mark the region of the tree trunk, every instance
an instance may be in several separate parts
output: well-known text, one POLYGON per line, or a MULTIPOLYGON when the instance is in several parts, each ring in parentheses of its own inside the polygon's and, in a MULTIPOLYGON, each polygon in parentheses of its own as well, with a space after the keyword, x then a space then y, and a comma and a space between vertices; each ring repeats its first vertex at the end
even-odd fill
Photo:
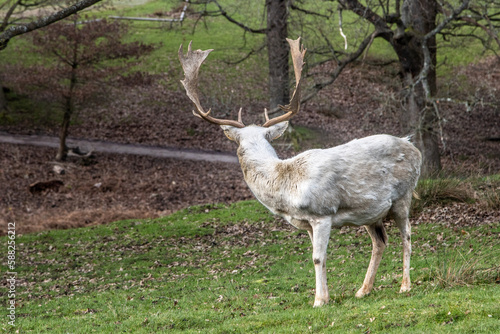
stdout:
POLYGON ((0 83, 0 114, 8 110, 8 106, 6 97, 1 82, 0 83))
MULTIPOLYGON (((403 100, 404 105, 401 115, 401 122, 403 133, 414 135, 413 140, 417 148, 421 151, 423 160, 421 171, 421 176, 426 177, 435 176, 441 169, 438 135, 435 128, 438 120, 434 111, 426 102, 425 93, 421 83, 412 88, 408 88, 404 93, 403 100)), ((414 77, 409 73, 404 73, 403 83, 407 88, 414 84, 414 77)))
MULTIPOLYGON (((67 153, 68 149, 66 145, 66 140, 68 135, 70 122, 71 120, 71 115, 72 111, 65 108, 65 109, 59 135, 59 146, 56 158, 57 161, 62 161, 66 160, 67 156, 67 153)), ((70 103, 68 101, 67 105, 70 103)))
MULTIPOLYGON (((74 65, 71 74, 69 91, 66 97, 64 112, 59 135, 59 146, 56 158, 57 161, 62 161, 66 160, 67 156, 68 149, 66 144, 66 140, 68 135, 71 118, 74 108, 73 97, 74 89, 76 85, 76 65, 74 65)), ((76 47, 75 49, 75 58, 76 56, 76 47)))
MULTIPOLYGON (((424 67, 424 56, 422 46, 424 36, 436 27, 436 20, 437 6, 435 0, 405 0, 401 9, 401 18, 405 28, 405 33, 394 37, 392 45, 399 58, 403 86, 405 87, 403 95, 403 110, 401 114, 401 121, 403 133, 414 134, 414 142, 422 153, 423 163, 421 172, 422 176, 427 177, 434 175, 441 169, 438 134, 436 129, 438 120, 433 108, 427 101, 426 92, 421 82, 414 84, 424 67)), ((436 75, 435 71, 436 59, 436 38, 430 38, 427 45, 431 56, 431 63, 427 78, 430 96, 434 96, 436 92, 436 75)))
POLYGON ((279 104, 284 105, 288 104, 290 96, 289 85, 289 65, 288 61, 289 55, 289 47, 286 41, 287 35, 287 0, 266 0, 267 14, 267 38, 269 69, 269 85, 270 109, 276 108, 279 104))

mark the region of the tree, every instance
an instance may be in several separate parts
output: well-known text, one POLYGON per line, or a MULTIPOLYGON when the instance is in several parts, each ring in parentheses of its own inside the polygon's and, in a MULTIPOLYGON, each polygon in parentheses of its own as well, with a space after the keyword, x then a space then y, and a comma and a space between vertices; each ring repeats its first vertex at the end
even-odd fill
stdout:
POLYGON ((267 31, 266 35, 269 66, 269 86, 270 108, 274 108, 280 105, 284 105, 288 104, 290 96, 289 83, 289 47, 286 41, 288 34, 288 0, 266 0, 267 16, 267 31))
MULTIPOLYGON (((302 102, 312 99, 318 92, 333 83, 347 65, 357 61, 367 50, 378 37, 387 41, 397 57, 400 67, 402 90, 402 109, 400 118, 403 133, 414 134, 414 141, 423 154, 423 161, 422 175, 427 176, 433 175, 441 168, 439 146, 439 137, 440 119, 437 101, 436 66, 437 50, 436 37, 439 33, 444 39, 457 38, 474 38, 480 40, 485 49, 497 53, 500 42, 498 35, 500 28, 500 0, 466 0, 446 1, 426 0, 403 0, 368 2, 356 0, 330 0, 329 3, 338 5, 339 24, 338 28, 342 29, 342 12, 349 11, 358 17, 356 37, 345 37, 346 47, 349 40, 350 52, 344 49, 344 43, 337 45, 328 36, 335 24, 333 20, 327 21, 334 16, 332 9, 313 10, 301 7, 314 3, 296 0, 284 1, 285 13, 282 17, 286 18, 288 31, 299 31, 308 46, 310 56, 316 54, 324 57, 317 64, 321 64, 327 61, 334 61, 337 65, 333 72, 328 74, 328 78, 314 83, 304 95, 302 102), (292 11, 310 18, 314 17, 321 21, 315 26, 308 26, 312 20, 291 15, 292 11), (322 40, 323 45, 313 45, 313 39, 322 40)), ((243 14, 235 9, 233 14, 229 15, 215 0, 205 0, 204 2, 216 3, 219 10, 215 12, 205 11, 209 15, 220 15, 249 32, 270 34, 272 25, 268 19, 266 29, 249 28, 243 14), (239 21, 235 19, 238 13, 239 21)), ((278 77, 270 71, 278 68, 273 62, 273 55, 269 54, 270 76, 278 77)), ((271 10, 270 4, 277 6, 282 1, 266 1, 268 17, 271 10)), ((276 53, 276 58, 281 58, 280 50, 268 50, 269 53, 276 53)), ((309 70, 316 65, 308 62, 309 70)), ((280 82, 275 80, 270 77, 269 82, 280 82)), ((273 46, 279 47, 279 43, 274 42, 273 46)), ((288 69, 280 68, 283 74, 288 69)))
MULTIPOLYGON (((39 8, 51 5, 53 1, 47 0, 3 0, 0 4, 0 10, 6 11, 0 26, 0 51, 6 48, 8 43, 12 38, 46 26, 63 19, 95 4, 102 0, 83 0, 76 2, 67 2, 66 6, 51 14, 26 23, 20 21, 21 14, 28 9, 39 8)), ((0 113, 7 108, 7 101, 4 94, 2 85, 0 81, 0 113)))
POLYGON ((339 16, 342 17, 342 11, 351 11, 361 20, 356 23, 368 32, 353 53, 340 52, 340 47, 335 48, 328 42, 333 55, 331 59, 337 62, 338 66, 332 74, 330 79, 323 82, 316 83, 312 92, 304 98, 312 98, 317 92, 333 82, 342 71, 345 65, 358 59, 372 43, 374 39, 381 38, 388 42, 398 59, 402 86, 402 108, 400 122, 404 133, 414 134, 414 141, 423 154, 422 176, 427 177, 434 175, 441 169, 439 145, 440 131, 440 119, 437 96, 436 71, 437 48, 436 37, 439 33, 444 38, 478 38, 482 43, 485 50, 491 50, 496 53, 494 43, 500 46, 498 37, 500 10, 500 2, 496 0, 478 0, 473 2, 466 0, 451 2, 431 0, 401 0, 382 2, 361 2, 357 0, 336 0, 339 4, 339 16))
POLYGON ((269 104, 271 109, 275 108, 279 105, 286 105, 290 99, 289 80, 289 48, 286 39, 288 36, 288 13, 290 2, 289 0, 265 0, 266 16, 266 28, 253 28, 235 19, 215 0, 204 0, 198 3, 204 4, 205 8, 201 15, 208 16, 223 16, 229 21, 235 24, 247 32, 266 35, 266 43, 268 51, 269 69, 268 85, 269 89, 269 104), (210 11, 206 8, 212 3, 217 7, 217 11, 210 11))
POLYGON ((24 69, 31 74, 22 76, 24 81, 17 85, 27 90, 37 89, 37 96, 53 101, 59 101, 63 114, 59 134, 60 143, 55 160, 65 160, 68 149, 66 145, 66 141, 72 117, 78 107, 97 94, 102 92, 105 86, 113 83, 113 74, 127 66, 127 60, 141 56, 153 50, 153 46, 137 42, 123 43, 122 39, 127 30, 125 25, 115 21, 110 23, 105 20, 88 20, 83 24, 78 24, 79 17, 75 14, 71 19, 56 23, 38 31, 33 36, 33 44, 38 52, 52 58, 51 66, 24 69))
POLYGON ((388 2, 386 6, 382 5, 376 10, 362 4, 357 0, 338 0, 343 9, 349 10, 373 26, 372 38, 381 37, 389 43, 396 54, 399 60, 403 90, 403 109, 401 115, 401 122, 404 133, 415 133, 415 143, 422 153, 423 157, 422 176, 430 176, 437 173, 441 168, 439 146, 438 122, 439 116, 436 103, 432 100, 436 94, 436 57, 437 51, 436 34, 440 32, 451 22, 457 20, 460 14, 469 7, 470 0, 463 0, 459 7, 455 9, 450 5, 451 10, 446 13, 436 0, 404 0, 400 7, 400 1, 396 1, 391 8, 388 2), (439 10, 446 15, 438 26, 436 22, 439 10), (383 16, 379 15, 381 11, 383 16))
MULTIPOLYGON (((415 141, 423 156, 422 174, 428 176, 441 169, 438 139, 436 129, 436 116, 428 105, 427 94, 434 96, 436 92, 436 80, 435 69, 437 52, 435 34, 426 36, 436 28, 437 4, 436 0, 404 0, 401 9, 397 1, 394 14, 381 17, 375 11, 356 0, 339 0, 340 5, 371 23, 375 28, 371 38, 381 37, 390 43, 399 60, 402 82, 404 88, 403 101, 403 110, 401 114, 401 122, 404 133, 415 133, 415 141), (425 80, 427 81, 428 91, 424 90, 424 82, 416 79, 423 73, 425 61, 430 61, 426 67, 425 80), (428 51, 429 59, 424 58, 424 49, 428 51), (396 29, 392 30, 390 25, 396 23, 396 29)), ((389 13, 388 9, 383 13, 389 13)))

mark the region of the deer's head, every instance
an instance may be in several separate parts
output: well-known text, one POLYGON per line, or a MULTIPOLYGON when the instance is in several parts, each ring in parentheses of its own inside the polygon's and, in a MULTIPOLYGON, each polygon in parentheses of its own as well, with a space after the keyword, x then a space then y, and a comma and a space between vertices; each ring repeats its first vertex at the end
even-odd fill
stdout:
POLYGON ((185 88, 187 95, 196 106, 196 110, 192 110, 194 115, 211 123, 220 125, 228 138, 240 144, 246 140, 250 141, 264 138, 269 142, 281 136, 287 128, 289 119, 298 112, 300 105, 301 73, 304 62, 304 56, 306 51, 300 44, 300 37, 296 40, 287 39, 290 46, 296 80, 296 87, 289 104, 285 106, 279 106, 286 114, 269 119, 267 111, 265 109, 265 122, 262 126, 256 125, 252 125, 246 126, 242 121, 241 113, 243 109, 239 109, 238 120, 219 119, 210 115, 211 109, 205 112, 199 101, 198 86, 198 75, 200 66, 212 50, 192 50, 191 43, 189 43, 187 55, 184 54, 182 44, 179 50, 179 58, 185 74, 185 78, 181 81, 185 88))

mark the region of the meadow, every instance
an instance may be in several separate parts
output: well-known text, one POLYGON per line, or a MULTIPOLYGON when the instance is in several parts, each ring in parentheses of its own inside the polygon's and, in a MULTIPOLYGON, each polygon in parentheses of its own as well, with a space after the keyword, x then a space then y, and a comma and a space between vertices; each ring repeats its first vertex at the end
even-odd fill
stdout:
MULTIPOLYGON (((389 242, 380 267, 372 294, 362 299, 353 297, 364 278, 371 250, 371 241, 364 229, 344 227, 331 233, 327 264, 331 303, 321 308, 313 308, 314 294, 314 268, 311 258, 311 245, 306 233, 296 230, 271 215, 257 201, 245 201, 230 205, 219 204, 191 207, 160 219, 132 220, 78 229, 45 231, 37 234, 18 235, 16 239, 16 318, 14 327, 3 322, 2 331, 12 333, 149 333, 172 332, 201 333, 296 333, 313 332, 394 333, 406 330, 415 333, 495 333, 500 325, 499 298, 500 222, 471 227, 448 227, 438 221, 413 226, 412 291, 399 295, 402 267, 401 243, 395 226, 388 226, 389 242)), ((2 294, 2 305, 7 305, 7 294, 2 294)), ((6 250, 7 238, 2 236, 2 244, 6 250)))

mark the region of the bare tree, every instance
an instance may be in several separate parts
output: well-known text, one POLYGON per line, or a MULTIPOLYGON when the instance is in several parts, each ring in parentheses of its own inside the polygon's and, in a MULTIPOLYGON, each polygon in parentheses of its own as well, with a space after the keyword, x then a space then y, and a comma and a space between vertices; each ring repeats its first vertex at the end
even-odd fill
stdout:
POLYGON ((71 19, 56 23, 37 31, 33 36, 33 43, 37 52, 53 58, 50 65, 26 68, 24 70, 28 75, 21 75, 17 84, 18 89, 24 90, 28 93, 36 87, 37 97, 53 102, 59 102, 63 113, 59 133, 60 145, 57 153, 56 160, 65 160, 68 150, 66 142, 72 117, 79 106, 87 102, 97 94, 101 93, 105 86, 100 83, 113 84, 112 76, 127 65, 127 60, 141 56, 153 50, 153 46, 137 42, 126 43, 122 42, 123 37, 127 31, 127 26, 117 21, 109 23, 105 20, 90 20, 86 23, 79 24, 79 17, 75 14, 71 19), (121 62, 109 63, 110 60, 119 60, 121 62), (106 61, 106 65, 101 65, 106 61))
POLYGON ((412 0, 396 1, 392 6, 382 4, 375 9, 364 5, 357 0, 338 0, 342 9, 350 11, 371 24, 373 28, 372 38, 381 37, 389 43, 396 54, 399 61, 403 88, 403 109, 401 113, 401 122, 403 131, 407 133, 414 133, 417 147, 421 150, 423 157, 422 175, 429 176, 434 174, 441 169, 439 145, 438 121, 439 117, 437 106, 432 100, 436 93, 436 56, 437 52, 436 39, 436 34, 440 32, 451 22, 457 20, 460 14, 469 7, 470 0, 463 0, 457 9, 449 5, 449 14, 437 25, 437 15, 442 9, 436 0, 412 0))
MULTIPOLYGON (((3 0, 0 4, 0 10, 5 12, 0 25, 0 51, 6 48, 8 43, 12 38, 41 28, 51 24, 67 17, 93 5, 102 0, 83 0, 75 2, 68 1, 65 7, 51 14, 28 21, 30 22, 21 21, 20 18, 27 19, 20 15, 28 9, 40 8, 51 4, 52 0, 36 0, 32 1, 24 0, 3 0)), ((4 94, 2 85, 0 81, 0 112, 7 108, 7 101, 4 94)))
MULTIPOLYGON (((266 1, 268 17, 271 12, 271 3, 279 11, 283 10, 278 4, 285 3, 286 13, 279 17, 285 17, 287 21, 287 30, 299 31, 300 35, 306 39, 310 55, 322 55, 323 60, 308 63, 308 70, 327 61, 336 61, 337 67, 330 73, 324 75, 328 77, 316 82, 306 90, 301 102, 309 101, 320 91, 333 83, 347 65, 358 60, 367 50, 376 38, 381 38, 387 41, 397 57, 400 67, 402 90, 402 109, 400 118, 403 132, 413 133, 416 144, 423 154, 422 176, 434 175, 441 167, 440 158, 440 116, 436 101, 437 88, 436 81, 436 58, 437 52, 436 37, 439 33, 444 38, 474 38, 480 40, 486 50, 490 50, 497 54, 500 41, 498 34, 500 30, 500 0, 460 0, 455 2, 431 0, 404 0, 369 2, 362 2, 358 0, 330 0, 329 3, 338 5, 339 26, 332 19, 332 9, 313 10, 302 8, 307 3, 297 0, 291 1, 266 1), (348 11, 356 15, 357 35, 345 36, 342 30, 342 13, 348 11), (337 45, 332 41, 331 32, 335 26, 345 38, 345 45, 337 45), (299 14, 308 18, 315 17, 319 23, 315 26, 310 26, 310 19, 300 19, 299 14), (311 39, 307 35, 323 42, 322 46, 312 47, 311 39)), ((229 14, 214 0, 208 0, 203 2, 216 3, 219 10, 208 15, 221 15, 250 33, 266 33, 269 47, 271 43, 270 32, 271 27, 269 19, 265 28, 250 28, 244 19, 237 20, 229 14)), ((278 67, 275 62, 284 55, 278 48, 280 43, 272 42, 276 49, 272 51, 268 47, 270 73, 269 82, 280 82, 278 74, 270 72, 275 69, 287 73, 285 67, 278 67), (272 53, 276 55, 274 61, 272 53)), ((280 110, 275 107, 269 114, 280 110)))
POLYGON ((457 3, 441 2, 434 0, 406 0, 390 2, 361 2, 357 0, 335 0, 339 5, 339 29, 345 40, 346 50, 348 39, 351 45, 357 42, 357 46, 351 53, 344 50, 344 43, 340 46, 336 46, 322 33, 332 57, 323 61, 334 60, 338 65, 326 80, 316 82, 304 97, 303 102, 312 98, 322 89, 335 81, 347 64, 357 60, 364 54, 375 38, 381 38, 387 41, 397 57, 400 66, 402 110, 400 116, 403 133, 415 134, 414 141, 423 154, 422 176, 433 176, 441 169, 440 156, 440 116, 437 102, 436 65, 437 52, 436 37, 439 33, 445 38, 471 37, 479 39, 483 44, 485 49, 495 51, 494 45, 498 45, 498 32, 500 28, 500 2, 496 0, 478 0, 471 5, 471 0, 462 0, 457 3), (342 30, 342 14, 345 10, 353 13, 360 19, 355 23, 367 32, 361 40, 359 35, 355 37, 345 36, 342 30))
POLYGON ((275 109, 279 105, 285 105, 289 99, 290 90, 289 87, 289 66, 288 62, 289 54, 289 48, 286 39, 288 35, 288 14, 291 2, 290 0, 265 0, 266 15, 265 28, 253 28, 246 24, 232 17, 218 1, 214 0, 205 0, 197 3, 204 5, 204 9, 201 14, 205 16, 221 16, 240 27, 244 32, 248 32, 256 34, 266 34, 266 44, 268 52, 269 68, 268 86, 269 88, 269 104, 271 109, 275 109), (209 4, 214 4, 218 10, 212 11, 207 9, 209 4))

